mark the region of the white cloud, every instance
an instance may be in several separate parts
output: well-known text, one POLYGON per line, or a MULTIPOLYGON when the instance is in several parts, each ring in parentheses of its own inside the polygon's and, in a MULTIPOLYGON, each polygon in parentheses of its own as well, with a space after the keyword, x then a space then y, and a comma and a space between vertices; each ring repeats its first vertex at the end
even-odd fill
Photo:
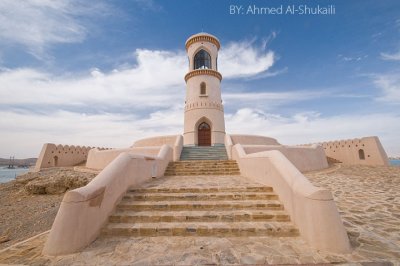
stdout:
MULTIPOLYGON (((147 116, 132 114, 107 113, 88 115, 71 112, 59 111, 45 115, 22 112, 0 111, 0 129, 1 133, 0 144, 1 149, 0 158, 14 155, 19 158, 24 157, 37 156, 43 143, 50 142, 74 145, 82 145, 116 147, 128 147, 136 140, 151 136, 175 134, 182 134, 183 128, 183 111, 181 107, 171 107, 171 108, 151 113, 147 116)), ((283 144, 301 144, 332 140, 345 139, 375 135, 379 137, 385 149, 389 155, 400 156, 400 141, 395 132, 400 132, 399 116, 388 113, 364 115, 344 115, 328 117, 324 117, 315 112, 306 112, 285 116, 251 108, 243 108, 234 113, 226 113, 226 132, 233 134, 255 134, 273 137, 283 144)))
POLYGON ((345 56, 341 54, 339 54, 338 57, 341 60, 347 62, 357 62, 365 59, 368 58, 368 55, 363 55, 349 56, 345 56))
POLYGON ((382 91, 383 95, 382 97, 378 98, 378 100, 393 103, 400 104, 400 73, 394 73, 392 74, 383 74, 375 75, 374 78, 374 84, 382 91))
POLYGON ((400 132, 400 116, 391 113, 360 115, 343 115, 328 117, 323 117, 319 114, 314 112, 308 113, 299 113, 288 117, 272 114, 268 114, 261 110, 249 108, 238 109, 236 113, 226 115, 226 129, 228 133, 237 134, 255 134, 268 136, 276 138, 283 144, 302 144, 333 140, 348 139, 369 136, 378 136, 388 154, 400 156, 400 140, 395 132, 400 132))
MULTIPOLYGON (((93 68, 88 75, 73 77, 55 77, 49 73, 28 68, 1 70, 0 75, 0 104, 8 105, 84 105, 115 106, 126 105, 142 107, 166 107, 174 103, 183 103, 184 93, 184 83, 183 78, 187 70, 187 58, 183 51, 176 52, 141 49, 135 50, 136 66, 119 70, 114 70, 108 73, 103 73, 99 68, 93 68)), ((248 77, 266 71, 273 62, 271 61, 266 64, 260 61, 270 57, 271 52, 264 52, 259 48, 251 46, 246 42, 231 43, 225 54, 232 54, 232 47, 248 48, 250 56, 245 58, 244 54, 238 58, 224 58, 228 61, 225 66, 228 70, 228 75, 223 75, 227 78, 240 77, 244 71, 248 77)), ((225 73, 223 65, 220 72, 225 73)))
POLYGON ((400 61, 400 51, 396 52, 398 53, 389 54, 391 53, 383 53, 379 54, 381 55, 381 59, 385 60, 394 61, 400 61))
MULTIPOLYGON (((136 65, 107 72, 94 68, 83 75, 56 77, 50 73, 29 68, 11 69, 0 69, 0 138, 1 156, 8 156, 15 153, 16 157, 25 156, 36 156, 42 143, 51 142, 82 145, 106 145, 124 147, 136 139, 153 135, 181 133, 182 129, 185 86, 183 78, 187 70, 187 58, 184 52, 179 52, 138 49, 135 52, 136 65)), ((235 67, 236 61, 230 65, 230 72, 227 78, 240 76, 243 69, 247 69, 247 75, 255 75, 268 69, 268 65, 260 66, 258 55, 262 58, 268 53, 257 47, 247 46, 248 42, 231 43, 232 47, 248 47, 253 55, 245 60, 240 58, 240 66, 235 67)), ((277 98, 280 96, 264 94, 252 97, 277 98)), ((238 100, 240 95, 229 94, 230 100, 238 100)))
POLYGON ((59 111, 53 112, 46 114, 38 114, 23 112, 0 111, 0 157, 7 157, 14 155, 18 158, 34 157, 38 156, 43 143, 51 143, 75 145, 115 147, 128 147, 136 140, 147 137, 167 134, 181 134, 183 126, 183 109, 177 108, 172 108, 163 112, 159 111, 146 116, 107 113, 87 115, 73 112, 59 111))
POLYGON ((84 40, 88 32, 87 28, 82 24, 82 20, 77 19, 78 16, 91 16, 95 14, 104 14, 106 9, 103 4, 99 3, 90 2, 90 5, 82 1, 70 0, 59 0, 55 1, 49 0, 26 0, 22 1, 8 0, 2 0, 0 3, 0 40, 4 43, 20 44, 26 47, 36 57, 41 58, 45 53, 45 49, 50 45, 60 43, 71 43, 80 42, 84 40))
POLYGON ((270 51, 266 51, 266 47, 264 46, 259 47, 255 46, 254 41, 245 41, 241 42, 233 42, 229 43, 222 48, 219 54, 219 59, 220 71, 224 78, 231 78, 248 77, 265 72, 272 67, 275 61, 275 57, 274 52, 270 51))

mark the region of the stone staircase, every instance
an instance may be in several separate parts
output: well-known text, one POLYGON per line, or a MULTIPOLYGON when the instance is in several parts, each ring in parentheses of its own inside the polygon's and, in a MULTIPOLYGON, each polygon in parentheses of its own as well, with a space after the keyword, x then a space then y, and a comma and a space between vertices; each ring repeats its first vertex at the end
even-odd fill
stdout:
POLYGON ((237 164, 235 160, 198 160, 196 161, 184 161, 170 162, 164 174, 166 176, 185 176, 208 175, 240 175, 240 171, 237 164))
POLYGON ((171 188, 167 187, 161 188, 154 187, 129 190, 118 206, 114 214, 110 216, 108 225, 103 229, 102 234, 108 236, 130 236, 134 237, 153 236, 210 236, 217 237, 240 236, 298 236, 300 232, 290 223, 290 219, 272 188, 261 186, 239 187, 185 187, 171 188))
POLYGON ((224 145, 220 145, 222 146, 187 146, 183 147, 181 154, 180 160, 182 161, 191 160, 228 160, 226 149, 224 145))

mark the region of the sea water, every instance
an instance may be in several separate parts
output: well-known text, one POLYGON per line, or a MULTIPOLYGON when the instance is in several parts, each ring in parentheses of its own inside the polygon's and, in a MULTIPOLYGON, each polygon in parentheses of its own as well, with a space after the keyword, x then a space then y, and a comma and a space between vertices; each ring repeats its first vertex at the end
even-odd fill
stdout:
POLYGON ((396 166, 400 166, 400 159, 395 159, 397 160, 390 160, 390 165, 396 166))
POLYGON ((8 166, 1 166, 0 169, 0 183, 5 183, 10 181, 16 178, 16 177, 29 171, 29 169, 27 168, 18 168, 10 169, 6 167, 8 166))

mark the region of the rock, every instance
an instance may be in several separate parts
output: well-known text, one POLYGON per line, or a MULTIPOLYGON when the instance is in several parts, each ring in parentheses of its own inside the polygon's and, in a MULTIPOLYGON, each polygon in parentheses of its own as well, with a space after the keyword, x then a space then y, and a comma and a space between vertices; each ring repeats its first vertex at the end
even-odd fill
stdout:
POLYGON ((252 264, 250 265, 259 264, 264 264, 265 262, 265 257, 261 255, 257 254, 250 254, 245 256, 244 256, 240 258, 240 263, 243 264, 248 264, 246 265, 252 264))
POLYGON ((41 183, 43 182, 32 181, 25 185, 25 189, 28 193, 33 194, 44 194, 46 193, 45 184, 41 183))
MULTIPOLYGON (((50 171, 48 170, 41 173, 34 178, 27 178, 23 180, 29 180, 25 186, 26 191, 31 194, 61 194, 70 189, 73 189, 84 186, 92 180, 95 176, 95 174, 76 172, 72 170, 66 169, 54 169, 50 171)), ((23 182, 21 179, 21 183, 23 182)))
POLYGON ((4 243, 7 242, 11 240, 9 236, 7 235, 2 235, 4 236, 0 236, 0 243, 4 243))

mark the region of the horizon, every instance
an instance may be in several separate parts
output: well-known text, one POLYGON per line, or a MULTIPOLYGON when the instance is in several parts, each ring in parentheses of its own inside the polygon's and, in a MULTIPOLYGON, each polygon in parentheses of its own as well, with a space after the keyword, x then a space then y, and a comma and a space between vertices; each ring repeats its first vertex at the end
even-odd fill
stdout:
POLYGON ((219 70, 223 77, 221 88, 225 112, 226 133, 231 134, 254 134, 275 138, 284 145, 301 144, 374 136, 378 136, 389 157, 400 157, 400 37, 400 1, 390 0, 384 2, 355 0, 351 1, 335 0, 326 5, 326 1, 241 1, 234 4, 230 1, 140 1, 103 1, 90 2, 73 0, 47 1, 23 1, 4 0, 0 5, 0 157, 37 158, 44 143, 64 144, 82 146, 121 148, 131 146, 135 140, 160 135, 183 134, 184 76, 188 70, 185 42, 189 36, 203 31, 216 36, 221 43, 218 60, 219 70), (248 7, 255 6, 263 10, 296 5, 327 7, 334 4, 335 14, 306 15, 294 14, 247 14, 248 7), (244 13, 233 12, 233 6, 237 9, 241 5, 244 13))

